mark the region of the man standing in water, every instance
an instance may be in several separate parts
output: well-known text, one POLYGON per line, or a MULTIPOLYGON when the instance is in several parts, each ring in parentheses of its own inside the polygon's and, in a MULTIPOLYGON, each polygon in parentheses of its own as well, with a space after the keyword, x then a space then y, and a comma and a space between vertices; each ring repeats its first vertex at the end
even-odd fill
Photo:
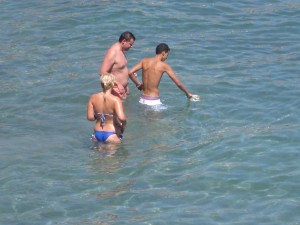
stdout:
POLYGON ((129 71, 130 78, 135 84, 139 90, 142 90, 142 94, 139 102, 143 104, 152 105, 157 105, 162 104, 160 100, 159 91, 159 85, 163 74, 165 71, 172 80, 186 95, 189 99, 194 96, 188 91, 169 65, 165 63, 168 57, 170 50, 167 44, 161 42, 156 48, 156 55, 151 58, 144 58, 129 71), (136 78, 135 73, 140 70, 142 68, 142 85, 136 78))
POLYGON ((129 90, 128 87, 128 83, 129 77, 127 65, 128 62, 125 53, 127 51, 134 45, 135 37, 131 32, 127 31, 120 35, 119 41, 112 45, 105 54, 104 59, 102 65, 100 69, 100 75, 107 73, 112 73, 115 77, 115 84, 112 93, 122 99, 125 99, 129 90))

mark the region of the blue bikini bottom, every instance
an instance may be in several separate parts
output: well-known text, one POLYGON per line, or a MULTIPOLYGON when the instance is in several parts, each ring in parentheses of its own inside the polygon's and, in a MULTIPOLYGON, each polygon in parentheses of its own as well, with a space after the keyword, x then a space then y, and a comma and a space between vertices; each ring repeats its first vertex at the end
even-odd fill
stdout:
POLYGON ((116 134, 115 132, 103 131, 94 131, 94 134, 97 140, 97 141, 101 142, 105 142, 111 135, 116 134))

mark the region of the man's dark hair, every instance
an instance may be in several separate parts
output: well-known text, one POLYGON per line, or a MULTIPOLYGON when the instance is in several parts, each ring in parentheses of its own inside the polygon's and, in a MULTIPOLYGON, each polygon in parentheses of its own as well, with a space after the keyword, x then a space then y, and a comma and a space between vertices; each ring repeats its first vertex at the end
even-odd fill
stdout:
POLYGON ((119 39, 119 43, 120 42, 124 41, 122 40, 129 41, 132 39, 135 41, 135 37, 131 32, 127 31, 125 32, 124 32, 120 35, 119 39))
POLYGON ((156 50, 156 54, 159 54, 163 52, 169 52, 170 50, 169 46, 167 44, 163 43, 162 43, 158 45, 157 44, 156 50))

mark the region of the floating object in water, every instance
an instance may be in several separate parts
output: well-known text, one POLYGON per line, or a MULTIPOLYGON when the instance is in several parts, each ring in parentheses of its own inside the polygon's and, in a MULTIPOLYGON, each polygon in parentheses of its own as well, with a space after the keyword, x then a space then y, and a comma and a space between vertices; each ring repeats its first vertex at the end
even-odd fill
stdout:
POLYGON ((198 95, 191 95, 193 96, 189 99, 192 101, 200 101, 200 96, 198 95))

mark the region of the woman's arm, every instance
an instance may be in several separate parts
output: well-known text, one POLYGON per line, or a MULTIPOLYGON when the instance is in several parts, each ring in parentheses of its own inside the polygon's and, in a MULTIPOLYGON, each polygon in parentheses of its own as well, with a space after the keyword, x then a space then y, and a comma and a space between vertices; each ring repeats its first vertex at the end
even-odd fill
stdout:
POLYGON ((88 102, 87 107, 87 120, 92 121, 96 120, 95 119, 94 113, 95 115, 94 108, 92 102, 93 96, 91 96, 88 102))
POLYGON ((114 98, 116 99, 114 107, 115 107, 115 111, 119 121, 120 121, 121 130, 122 134, 125 130, 126 125, 127 121, 123 108, 123 106, 122 101, 118 98, 114 98))

